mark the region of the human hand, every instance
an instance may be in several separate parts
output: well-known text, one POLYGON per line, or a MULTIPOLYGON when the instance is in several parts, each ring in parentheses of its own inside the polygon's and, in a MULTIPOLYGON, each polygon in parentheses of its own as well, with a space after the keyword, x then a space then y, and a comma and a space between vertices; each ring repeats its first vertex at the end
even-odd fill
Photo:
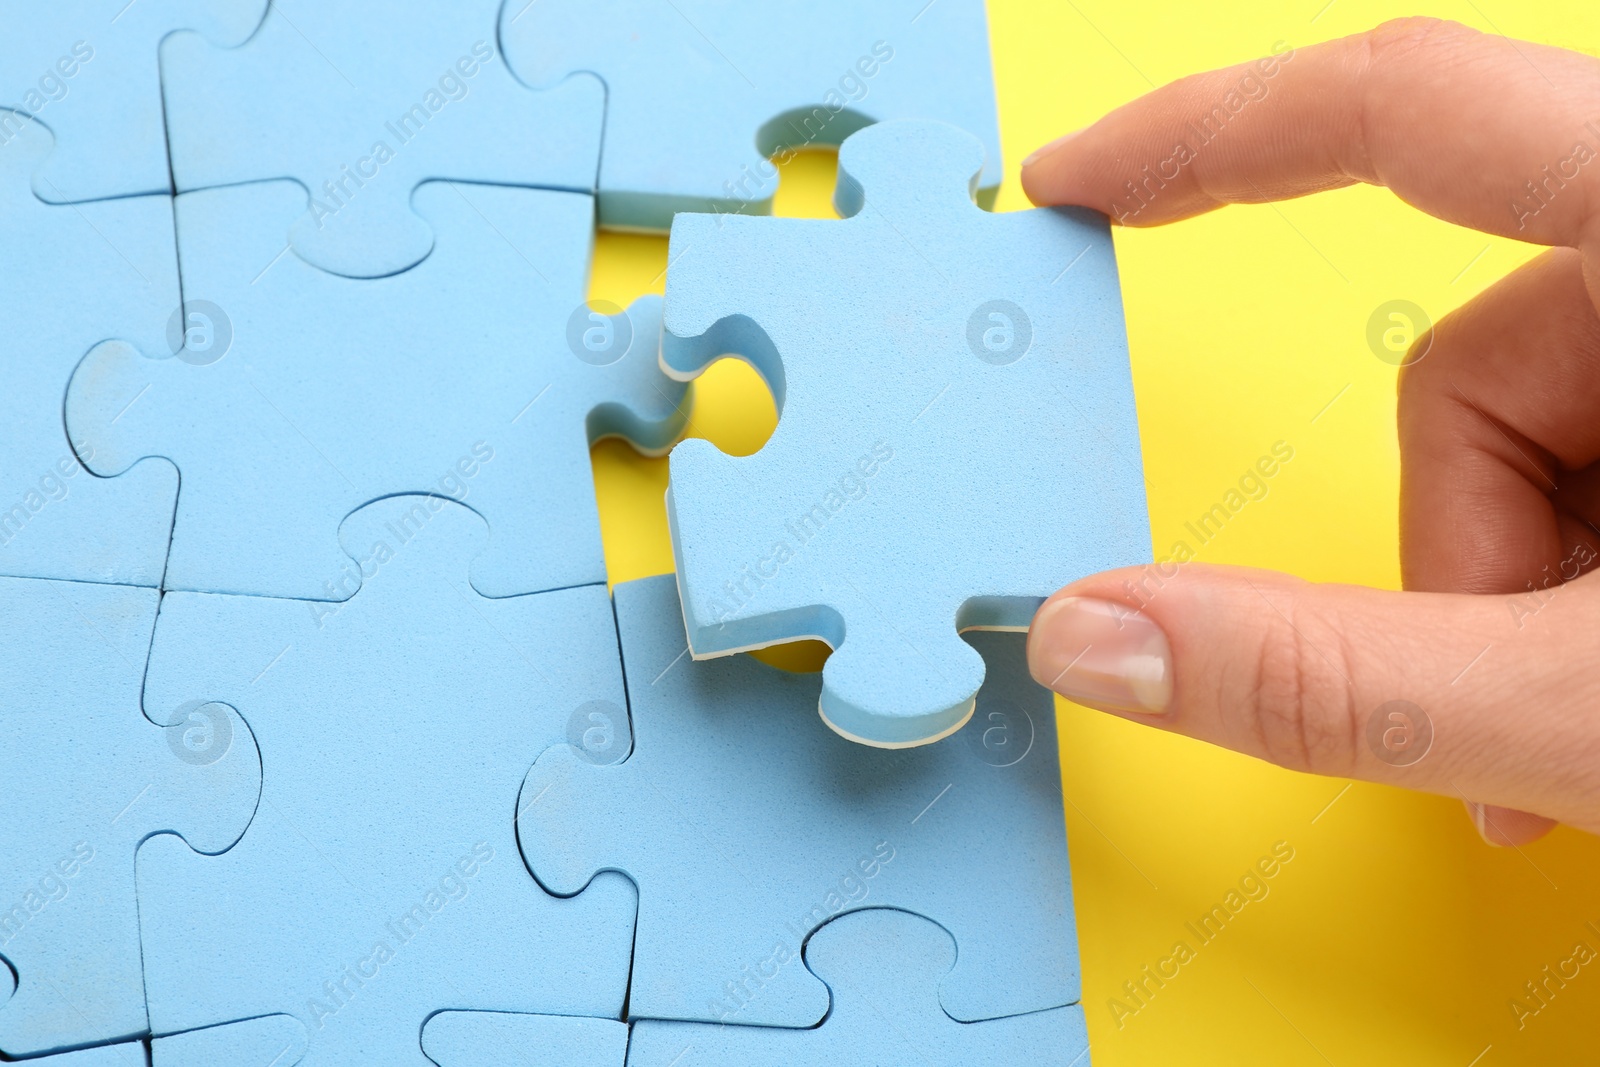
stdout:
POLYGON ((1023 164, 1022 184, 1034 203, 1086 205, 1137 227, 1174 222, 1232 203, 1260 203, 1363 182, 1386 186, 1407 202, 1448 222, 1553 247, 1441 321, 1415 344, 1399 378, 1402 593, 1309 583, 1269 571, 1171 562, 1107 572, 1077 581, 1051 597, 1034 618, 1027 649, 1034 678, 1076 702, 1237 750, 1293 769, 1391 783, 1461 798, 1491 844, 1523 844, 1561 822, 1600 833, 1600 577, 1584 577, 1600 560, 1600 61, 1573 52, 1496 37, 1440 20, 1407 19, 1360 35, 1177 81, 1038 151, 1023 164))

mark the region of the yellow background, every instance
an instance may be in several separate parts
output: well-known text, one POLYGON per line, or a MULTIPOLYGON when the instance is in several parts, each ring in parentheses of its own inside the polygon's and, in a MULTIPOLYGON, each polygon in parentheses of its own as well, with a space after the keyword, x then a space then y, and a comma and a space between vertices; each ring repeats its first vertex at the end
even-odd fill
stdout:
MULTIPOLYGON (((1520 1029, 1508 1003, 1583 940, 1599 951, 1600 840, 1566 829, 1519 851, 1482 845, 1456 801, 1290 773, 1200 744, 1060 703, 1063 775, 1092 1057, 1096 1064, 1480 1065, 1593 1063, 1600 1059, 1600 960, 1588 966, 1520 1029), (1281 840, 1295 856, 1213 942, 1202 946, 1183 925, 1206 912, 1281 840), (1108 1002, 1130 981, 1184 940, 1197 956, 1120 1025, 1108 1002)), ((1425 218, 1380 189, 1356 188, 1273 206, 1233 208, 1169 228, 1116 232, 1155 544, 1162 553, 1277 440, 1292 444, 1296 456, 1199 556, 1204 560, 1274 567, 1312 579, 1398 586, 1393 367, 1376 358, 1364 339, 1372 311, 1391 299, 1413 300, 1437 320, 1537 251, 1425 218)), ((1600 55, 1600 7, 1591 0, 1462 0, 1417 11, 1365 0, 1264 0, 1211 6, 1182 0, 989 0, 990 29, 1007 171, 997 210, 1026 208, 1016 176, 1021 158, 1040 144, 1180 75, 1356 32, 1401 14, 1434 14, 1492 31, 1600 55)), ((608 565, 613 582, 672 570, 663 505, 667 464, 608 441, 593 450, 608 565)), ((747 367, 725 360, 696 385, 691 431, 739 454, 758 449, 776 423, 770 396, 747 367)), ((622 304, 664 286, 666 239, 603 233, 597 251, 590 298, 622 304)), ((785 168, 776 211, 784 215, 831 215, 832 156, 807 154, 785 168)))

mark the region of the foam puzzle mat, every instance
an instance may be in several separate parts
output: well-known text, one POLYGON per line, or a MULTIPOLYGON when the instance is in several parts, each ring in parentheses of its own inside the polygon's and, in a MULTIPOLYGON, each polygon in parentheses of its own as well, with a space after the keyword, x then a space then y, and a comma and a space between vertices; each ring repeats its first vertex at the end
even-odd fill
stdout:
POLYGON ((990 215, 1002 169, 984 6, 976 0, 776 10, 750 0, 285 4, 275 0, 68 0, 8 12, 0 36, 0 280, 33 312, 5 332, 0 456, 0 1058, 69 1067, 333 1067, 367 1063, 426 1067, 1089 1062, 1052 696, 1028 678, 1021 632, 1042 597, 1078 574, 1143 558, 1149 541, 1115 260, 1103 217, 1059 211, 990 215), (693 379, 724 354, 758 369, 784 414, 759 475, 695 440, 672 461, 679 573, 609 584, 589 450, 609 438, 663 456, 686 436, 693 379), (597 228, 674 231, 666 295, 606 308, 586 300, 597 228), (775 154, 841 145, 840 220, 800 229, 771 218, 775 154), (736 652, 814 635, 841 650, 824 673, 787 671, 736 652), (1040 450, 1072 453, 1084 476, 1018 514, 1040 450), (1093 409, 1097 433, 1059 432, 1047 407, 1058 391, 1093 409))

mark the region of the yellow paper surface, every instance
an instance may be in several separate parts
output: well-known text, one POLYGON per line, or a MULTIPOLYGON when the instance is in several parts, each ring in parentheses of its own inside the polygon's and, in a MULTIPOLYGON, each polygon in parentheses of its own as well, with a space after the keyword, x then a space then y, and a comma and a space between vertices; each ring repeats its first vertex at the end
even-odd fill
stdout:
MULTIPOLYGON (((1062 703, 1059 716, 1068 830, 1093 1059, 1098 1066, 1228 1064, 1492 1067, 1600 1062, 1600 957, 1572 973, 1576 945, 1600 952, 1600 840, 1566 829, 1521 850, 1484 846, 1454 800, 1297 774, 1062 703), (1234 890, 1252 898, 1205 940, 1197 923, 1234 890), (1275 850, 1293 857, 1261 881, 1240 881, 1275 850), (1164 964, 1182 941, 1191 958, 1164 964)), ((1394 369, 1367 346, 1367 320, 1385 302, 1408 299, 1437 320, 1538 251, 1433 220, 1379 189, 1355 188, 1271 206, 1236 207, 1168 228, 1116 231, 1156 554, 1186 539, 1205 561, 1274 567, 1308 578, 1398 587, 1394 369), (1294 459, 1205 546, 1184 530, 1280 440, 1294 447, 1294 459)), ((1016 168, 1032 148, 1180 75, 1359 31, 1400 14, 1432 14, 1530 40, 1600 53, 1600 6, 1588 0, 1462 0, 1418 11, 1374 0, 1128 3, 1123 0, 990 0, 990 27, 1007 176, 996 209, 1025 209, 1016 168)), ((663 502, 668 464, 606 441, 593 454, 610 579, 614 582, 672 570, 663 502)), ((770 394, 748 366, 724 360, 694 385, 691 432, 741 455, 758 449, 776 423, 770 394)), ((665 285, 666 238, 601 234, 590 297, 622 304, 665 285)), ((776 213, 831 217, 832 155, 805 153, 784 168, 776 213)), ((769 650, 785 665, 817 667, 825 649, 769 650)))

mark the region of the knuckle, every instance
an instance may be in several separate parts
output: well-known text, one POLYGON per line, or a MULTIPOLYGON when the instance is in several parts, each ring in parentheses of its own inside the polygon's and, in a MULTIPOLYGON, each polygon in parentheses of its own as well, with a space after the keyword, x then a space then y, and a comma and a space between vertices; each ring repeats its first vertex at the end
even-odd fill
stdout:
POLYGON ((1350 657, 1341 632, 1326 621, 1286 606, 1264 630, 1257 657, 1255 681, 1247 711, 1264 758, 1287 768, 1327 775, 1348 775, 1355 765, 1359 723, 1348 678, 1350 657))
POLYGON ((1412 58, 1421 49, 1429 47, 1442 39, 1451 40, 1466 36, 1475 36, 1477 32, 1459 23, 1434 17, 1420 16, 1408 16, 1388 20, 1367 32, 1364 43, 1373 62, 1385 63, 1412 58))
POLYGON ((1436 18, 1416 16, 1388 21, 1354 38, 1351 49, 1351 60, 1359 71, 1354 123, 1344 164, 1348 173, 1369 182, 1388 184, 1373 164, 1372 139, 1375 130, 1382 128, 1382 114, 1386 109, 1386 96, 1393 91, 1398 72, 1407 70, 1419 62, 1436 60, 1463 44, 1465 38, 1478 36, 1477 32, 1460 24, 1436 18))

